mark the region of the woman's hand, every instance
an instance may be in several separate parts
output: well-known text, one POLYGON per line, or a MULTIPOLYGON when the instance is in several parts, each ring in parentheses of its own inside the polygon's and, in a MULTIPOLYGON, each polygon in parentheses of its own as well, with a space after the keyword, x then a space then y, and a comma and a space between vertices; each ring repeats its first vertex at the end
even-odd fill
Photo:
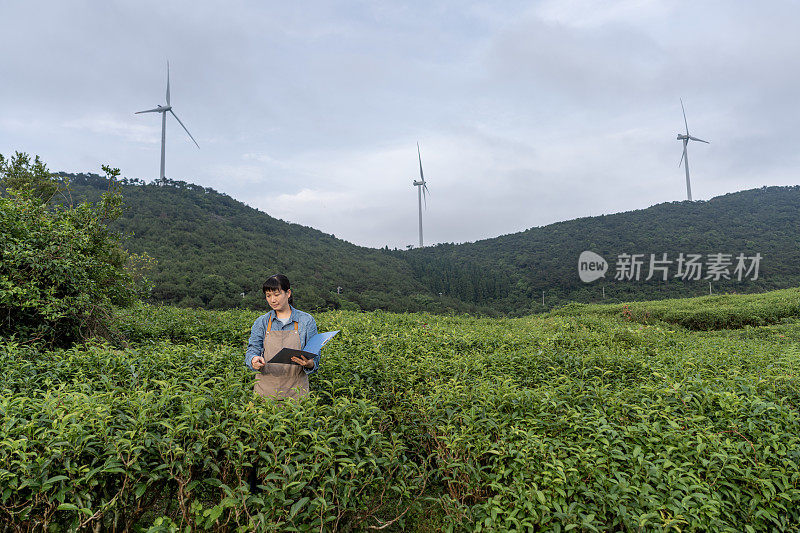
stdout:
POLYGON ((302 356, 294 356, 291 358, 292 362, 296 363, 305 368, 310 369, 314 369, 314 360, 301 355, 302 356))
POLYGON ((261 370, 265 363, 265 361, 263 357, 259 356, 256 356, 252 358, 251 362, 251 366, 256 370, 261 370))

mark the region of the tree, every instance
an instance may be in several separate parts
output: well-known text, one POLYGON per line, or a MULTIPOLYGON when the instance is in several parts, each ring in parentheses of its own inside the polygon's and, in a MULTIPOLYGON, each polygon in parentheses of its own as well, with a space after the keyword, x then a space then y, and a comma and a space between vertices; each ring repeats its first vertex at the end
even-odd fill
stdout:
POLYGON ((42 203, 48 203, 62 188, 59 182, 54 179, 37 155, 32 164, 27 153, 16 152, 10 160, 6 160, 0 153, 0 174, 3 191, 14 189, 18 194, 36 199, 42 203))
POLYGON ((126 267, 131 256, 120 247, 119 236, 108 229, 108 223, 121 215, 122 196, 116 181, 119 171, 103 165, 109 188, 96 203, 82 202, 78 206, 50 201, 62 187, 37 156, 32 163, 26 154, 17 153, 9 162, 0 155, 0 336, 7 338, 13 336, 25 343, 44 342, 51 345, 64 346, 95 335, 108 335, 111 327, 110 319, 112 305, 129 305, 137 298, 134 282, 126 267))

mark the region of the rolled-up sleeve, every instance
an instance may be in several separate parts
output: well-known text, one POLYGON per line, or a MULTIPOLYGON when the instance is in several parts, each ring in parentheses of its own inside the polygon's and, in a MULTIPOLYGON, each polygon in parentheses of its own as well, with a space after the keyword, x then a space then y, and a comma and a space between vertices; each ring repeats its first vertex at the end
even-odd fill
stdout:
POLYGON ((251 370, 255 370, 252 366, 252 358, 261 354, 263 347, 265 329, 263 317, 259 317, 254 323, 251 329, 251 332, 248 343, 248 347, 245 354, 245 365, 251 370))

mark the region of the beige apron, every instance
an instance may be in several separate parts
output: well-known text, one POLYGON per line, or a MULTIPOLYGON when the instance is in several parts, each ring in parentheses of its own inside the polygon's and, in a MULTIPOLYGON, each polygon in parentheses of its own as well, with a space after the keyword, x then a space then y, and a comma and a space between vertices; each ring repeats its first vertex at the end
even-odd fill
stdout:
POLYGON ((258 394, 276 399, 291 398, 298 399, 308 394, 309 388, 308 378, 302 366, 293 364, 270 363, 266 362, 273 358, 283 347, 301 350, 301 343, 298 331, 298 323, 294 322, 294 330, 284 331, 271 331, 272 318, 270 318, 264 337, 262 355, 266 364, 256 376, 254 391, 258 394))

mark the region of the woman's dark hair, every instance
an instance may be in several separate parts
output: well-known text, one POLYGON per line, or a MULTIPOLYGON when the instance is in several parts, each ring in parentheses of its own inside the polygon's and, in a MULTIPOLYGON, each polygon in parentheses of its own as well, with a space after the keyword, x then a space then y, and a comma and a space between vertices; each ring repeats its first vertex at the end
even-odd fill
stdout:
MULTIPOLYGON (((264 283, 261 290, 266 294, 267 291, 277 290, 290 291, 290 283, 288 278, 282 274, 276 274, 269 277, 264 283)), ((293 305, 293 296, 289 296, 288 304, 293 305)))

